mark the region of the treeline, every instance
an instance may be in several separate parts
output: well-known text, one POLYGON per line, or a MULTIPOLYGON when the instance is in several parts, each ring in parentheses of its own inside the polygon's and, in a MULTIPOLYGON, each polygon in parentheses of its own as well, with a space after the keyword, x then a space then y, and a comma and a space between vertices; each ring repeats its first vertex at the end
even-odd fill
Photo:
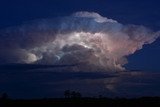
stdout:
POLYGON ((67 98, 59 98, 47 99, 43 99, 35 100, 37 99, 29 100, 14 100, 10 99, 4 100, 0 100, 0 107, 30 107, 34 106, 47 107, 80 107, 113 107, 160 107, 160 98, 158 97, 142 97, 144 98, 130 99, 124 99, 118 98, 118 99, 100 98, 67 98))
POLYGON ((160 107, 160 97, 148 97, 134 98, 130 99, 124 98, 112 98, 102 97, 101 94, 98 98, 88 97, 82 97, 81 93, 74 91, 66 90, 64 93, 64 98, 49 98, 41 99, 23 100, 15 100, 7 97, 9 96, 5 93, 4 92, 1 96, 0 103, 0 107, 28 107, 32 106, 49 107, 59 107, 57 106, 64 107, 100 107, 160 107))

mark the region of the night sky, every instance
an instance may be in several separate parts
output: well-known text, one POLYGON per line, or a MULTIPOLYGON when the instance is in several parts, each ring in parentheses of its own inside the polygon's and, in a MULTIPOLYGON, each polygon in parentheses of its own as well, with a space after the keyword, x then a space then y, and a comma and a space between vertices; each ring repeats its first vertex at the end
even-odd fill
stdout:
POLYGON ((63 92, 68 89, 78 91, 82 93, 82 96, 96 96, 101 95, 109 97, 117 97, 115 96, 126 97, 153 96, 160 96, 160 62, 160 35, 159 31, 160 27, 160 4, 159 0, 1 0, 0 3, 0 79, 0 93, 6 92, 12 98, 33 98, 56 97, 63 97, 63 92), (92 35, 97 36, 102 36, 102 43, 104 43, 107 48, 106 50, 100 47, 102 45, 95 45, 98 39, 93 38, 93 41, 86 42, 84 39, 88 40, 92 39, 92 35), (77 41, 77 34, 81 36, 77 41), (107 38, 111 39, 108 42, 107 38))

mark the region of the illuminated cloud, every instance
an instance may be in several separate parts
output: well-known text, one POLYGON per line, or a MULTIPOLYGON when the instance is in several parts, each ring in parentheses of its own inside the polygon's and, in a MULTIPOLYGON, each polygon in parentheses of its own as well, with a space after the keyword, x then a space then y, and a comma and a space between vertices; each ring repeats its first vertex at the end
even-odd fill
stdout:
POLYGON ((159 36, 159 32, 155 32, 143 26, 131 25, 124 25, 119 23, 115 20, 109 19, 98 14, 93 12, 78 12, 68 16, 59 18, 51 19, 44 19, 36 21, 30 22, 30 23, 15 27, 13 27, 0 31, 1 38, 0 43, 0 47, 2 51, 0 53, 0 63, 24 63, 47 64, 76 64, 78 65, 71 70, 80 71, 121 71, 126 69, 123 67, 127 62, 126 56, 133 54, 136 51, 142 49, 144 44, 149 44, 155 41, 159 36))

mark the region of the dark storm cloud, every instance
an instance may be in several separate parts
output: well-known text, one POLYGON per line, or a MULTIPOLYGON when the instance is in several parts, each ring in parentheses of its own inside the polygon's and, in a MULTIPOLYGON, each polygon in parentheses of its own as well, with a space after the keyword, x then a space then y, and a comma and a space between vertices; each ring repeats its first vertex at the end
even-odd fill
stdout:
POLYGON ((0 42, 0 47, 2 51, 0 53, 0 63, 16 63, 39 64, 60 64, 64 65, 69 64, 80 64, 72 69, 74 71, 100 71, 104 70, 109 71, 121 70, 125 70, 124 66, 127 62, 126 56, 127 56, 142 48, 144 44, 149 44, 155 41, 159 36, 159 32, 155 32, 143 26, 129 25, 124 25, 119 23, 115 20, 103 17, 97 13, 91 12, 78 12, 69 16, 52 19, 44 19, 36 21, 30 22, 30 23, 15 27, 11 27, 0 32, 1 37, 0 42))

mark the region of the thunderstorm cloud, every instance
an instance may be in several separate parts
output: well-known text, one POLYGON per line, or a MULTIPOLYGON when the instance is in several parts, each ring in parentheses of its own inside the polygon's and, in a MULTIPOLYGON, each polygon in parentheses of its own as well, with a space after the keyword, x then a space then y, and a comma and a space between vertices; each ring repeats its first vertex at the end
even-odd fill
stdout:
POLYGON ((78 12, 68 16, 55 18, 53 19, 43 19, 29 22, 25 24, 14 27, 7 28, 0 31, 0 50, 1 48, 0 55, 0 63, 16 63, 35 64, 62 65, 71 64, 76 64, 76 66, 72 68, 72 70, 79 71, 121 71, 126 69, 123 66, 128 62, 126 57, 134 53, 138 50, 142 49, 143 45, 152 43, 160 36, 160 32, 155 32, 143 26, 133 25, 132 24, 128 25, 124 25, 112 19, 109 19, 98 14, 93 12, 78 12))

